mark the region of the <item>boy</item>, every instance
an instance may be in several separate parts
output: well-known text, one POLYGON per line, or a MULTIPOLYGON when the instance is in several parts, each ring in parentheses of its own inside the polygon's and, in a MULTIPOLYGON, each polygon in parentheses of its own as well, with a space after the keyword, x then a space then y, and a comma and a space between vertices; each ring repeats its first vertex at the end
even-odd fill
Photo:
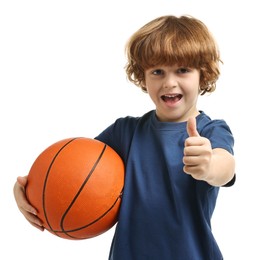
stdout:
MULTIPOLYGON (((131 36, 126 47, 127 58, 126 71, 128 79, 148 93, 156 108, 140 117, 127 117, 118 119, 95 138, 114 148, 124 161, 126 169, 125 185, 120 213, 109 256, 109 260, 217 260, 223 258, 212 232, 210 222, 220 187, 233 185, 235 178, 235 163, 233 155, 234 139, 229 127, 224 120, 211 120, 209 116, 197 109, 198 96, 215 90, 217 80, 220 74, 219 67, 220 58, 218 49, 214 40, 207 28, 201 21, 189 16, 163 16, 150 21, 131 36)), ((20 210, 31 224, 44 231, 40 221, 36 215, 36 210, 26 201, 25 192, 27 177, 18 177, 14 190, 15 199, 20 210)))

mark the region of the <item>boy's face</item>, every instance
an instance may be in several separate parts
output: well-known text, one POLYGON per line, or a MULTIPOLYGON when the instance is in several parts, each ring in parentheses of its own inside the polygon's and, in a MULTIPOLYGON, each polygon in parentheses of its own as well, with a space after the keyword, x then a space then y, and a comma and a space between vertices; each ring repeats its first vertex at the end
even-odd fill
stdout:
POLYGON ((199 113, 197 107, 196 107, 199 94, 200 71, 196 69, 174 65, 172 66, 159 66, 155 67, 145 70, 145 86, 147 90, 150 97, 156 106, 156 114, 159 120, 167 122, 169 121, 174 122, 180 122, 187 121, 188 117, 197 116, 199 113))

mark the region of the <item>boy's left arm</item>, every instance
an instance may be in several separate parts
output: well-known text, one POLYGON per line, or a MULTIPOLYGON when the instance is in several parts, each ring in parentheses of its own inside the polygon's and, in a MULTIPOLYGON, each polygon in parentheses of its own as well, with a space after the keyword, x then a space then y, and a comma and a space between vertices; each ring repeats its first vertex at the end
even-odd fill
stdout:
POLYGON ((184 167, 184 172, 191 175, 194 179, 205 181, 213 186, 222 186, 226 184, 232 180, 234 176, 235 172, 235 163, 234 156, 224 149, 218 148, 212 149, 210 141, 206 138, 200 136, 197 130, 196 125, 196 118, 190 118, 187 123, 187 130, 189 137, 185 140, 184 155, 183 159, 184 167))

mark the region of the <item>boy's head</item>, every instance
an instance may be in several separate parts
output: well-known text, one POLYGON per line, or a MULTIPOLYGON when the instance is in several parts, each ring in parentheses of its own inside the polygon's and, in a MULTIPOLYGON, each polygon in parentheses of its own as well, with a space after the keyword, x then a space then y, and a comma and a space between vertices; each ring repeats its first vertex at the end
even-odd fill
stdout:
POLYGON ((146 92, 145 83, 144 71, 154 66, 163 65, 171 66, 176 64, 180 66, 191 67, 200 70, 200 94, 214 91, 216 86, 216 82, 220 74, 219 67, 220 57, 216 42, 207 28, 202 22, 192 17, 188 16, 174 17, 176 16, 162 16, 151 21, 134 33, 129 40, 126 46, 126 51, 128 63, 125 68, 128 79, 146 92))

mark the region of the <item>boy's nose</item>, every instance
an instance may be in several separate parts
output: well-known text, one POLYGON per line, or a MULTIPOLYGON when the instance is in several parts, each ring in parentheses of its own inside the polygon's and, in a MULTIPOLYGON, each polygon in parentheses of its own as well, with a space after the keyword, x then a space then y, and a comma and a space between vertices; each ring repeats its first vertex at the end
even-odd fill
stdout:
POLYGON ((173 75, 169 75, 165 78, 164 83, 164 88, 174 88, 178 86, 178 83, 175 76, 173 75))

